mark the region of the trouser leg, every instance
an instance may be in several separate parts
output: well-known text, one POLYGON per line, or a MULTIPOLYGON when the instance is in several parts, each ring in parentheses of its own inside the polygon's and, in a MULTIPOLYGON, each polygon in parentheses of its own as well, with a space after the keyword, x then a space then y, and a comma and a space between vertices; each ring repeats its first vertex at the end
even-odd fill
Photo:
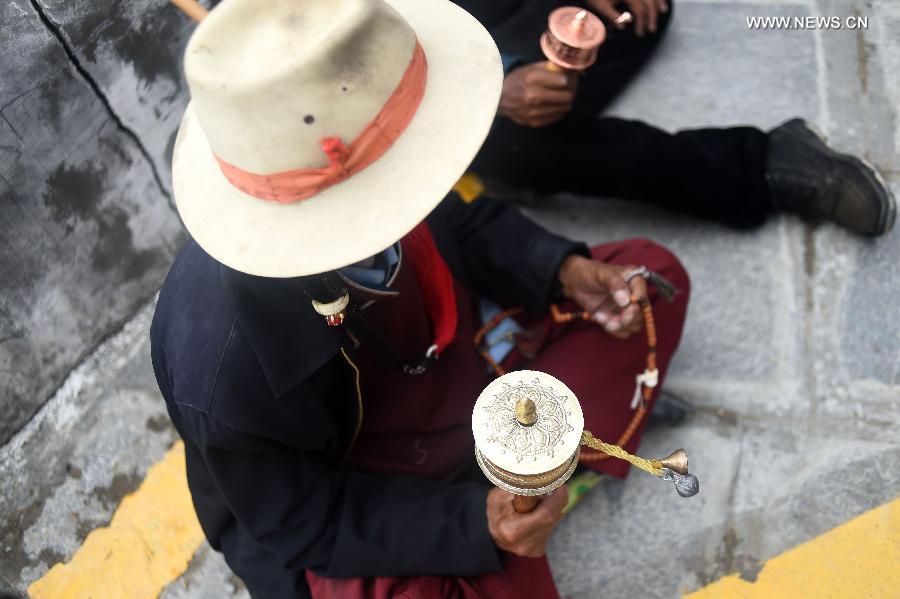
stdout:
MULTIPOLYGON (((499 116, 472 166, 473 171, 489 179, 501 181, 516 187, 528 187, 544 193, 568 192, 591 196, 611 197, 644 202, 669 210, 711 220, 742 229, 756 227, 764 222, 772 206, 764 176, 768 143, 767 135, 754 127, 712 128, 682 131, 672 134, 642 122, 598 116, 598 111, 606 106, 627 84, 657 48, 671 19, 671 11, 662 18, 657 33, 638 39, 631 30, 619 31, 609 26, 609 39, 602 47, 597 63, 586 72, 580 83, 578 101, 569 116, 555 125, 536 129, 519 125, 499 116)), ((662 99, 678 110, 677 99, 662 99)), ((521 33, 525 37, 539 35, 531 31, 521 33)))
POLYGON ((583 107, 578 107, 563 121, 545 128, 526 128, 501 117, 496 120, 490 135, 472 165, 473 171, 487 178, 546 193, 567 192, 585 195, 637 200, 669 210, 708 219, 738 228, 749 228, 761 225, 772 208, 765 180, 767 135, 752 127, 690 130, 672 134, 638 121, 596 116, 583 107))

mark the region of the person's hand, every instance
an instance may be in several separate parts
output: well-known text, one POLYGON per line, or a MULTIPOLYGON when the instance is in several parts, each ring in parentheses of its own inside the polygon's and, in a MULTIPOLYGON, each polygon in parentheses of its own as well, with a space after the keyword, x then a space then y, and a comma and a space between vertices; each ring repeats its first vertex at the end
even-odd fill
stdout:
POLYGON ((588 0, 588 4, 595 12, 604 17, 620 30, 625 28, 625 23, 618 23, 617 19, 622 15, 616 7, 617 4, 624 3, 628 8, 634 19, 635 34, 640 38, 647 33, 656 33, 659 14, 668 12, 668 4, 666 0, 588 0))
POLYGON ((564 485, 542 499, 533 511, 523 514, 514 511, 512 501, 514 496, 509 492, 496 488, 491 489, 487 496, 487 517, 489 531, 497 547, 513 554, 526 557, 541 557, 545 552, 546 546, 551 534, 562 517, 562 511, 568 500, 568 491, 564 485))
POLYGON ((509 72, 504 79, 498 112, 518 124, 534 128, 547 126, 561 120, 571 110, 577 89, 577 73, 548 71, 547 62, 537 62, 516 68, 509 72))
POLYGON ((631 278, 630 285, 624 281, 623 275, 636 267, 606 264, 577 255, 570 255, 562 262, 558 275, 565 296, 575 301, 585 310, 593 314, 593 319, 605 328, 608 333, 623 340, 641 329, 643 324, 643 314, 639 306, 630 302, 630 296, 634 295, 639 298, 647 298, 647 290, 646 281, 641 277, 631 278))

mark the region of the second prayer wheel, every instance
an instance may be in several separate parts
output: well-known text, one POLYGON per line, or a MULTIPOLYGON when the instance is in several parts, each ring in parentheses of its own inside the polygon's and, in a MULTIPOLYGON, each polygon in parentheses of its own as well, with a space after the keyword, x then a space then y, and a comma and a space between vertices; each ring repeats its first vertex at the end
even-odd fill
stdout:
POLYGON ((548 28, 540 40, 542 51, 551 63, 562 69, 581 71, 592 65, 597 59, 598 48, 605 40, 606 30, 601 20, 590 11, 571 6, 564 6, 553 11, 548 18, 548 28))
POLYGON ((522 370, 506 374, 492 381, 479 396, 473 411, 473 430, 477 462, 488 479, 498 487, 519 496, 532 497, 551 492, 567 481, 577 465, 580 452, 580 441, 584 425, 582 410, 576 396, 563 383, 551 376, 538 371, 522 370))

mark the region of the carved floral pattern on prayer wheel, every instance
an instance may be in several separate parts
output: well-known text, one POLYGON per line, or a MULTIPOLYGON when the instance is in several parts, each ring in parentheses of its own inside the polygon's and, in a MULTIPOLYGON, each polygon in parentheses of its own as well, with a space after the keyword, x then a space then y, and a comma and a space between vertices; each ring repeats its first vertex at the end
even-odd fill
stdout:
POLYGON ((554 454, 563 443, 564 435, 574 430, 570 423, 571 412, 567 408, 568 397, 559 395, 549 386, 544 385, 536 378, 527 381, 523 380, 513 384, 504 383, 502 387, 483 407, 487 417, 485 424, 489 432, 487 439, 489 443, 495 443, 514 455, 517 463, 527 459, 534 461, 543 456, 553 458, 554 454), (517 419, 516 406, 522 399, 530 399, 534 404, 537 418, 532 426, 521 426, 517 419))

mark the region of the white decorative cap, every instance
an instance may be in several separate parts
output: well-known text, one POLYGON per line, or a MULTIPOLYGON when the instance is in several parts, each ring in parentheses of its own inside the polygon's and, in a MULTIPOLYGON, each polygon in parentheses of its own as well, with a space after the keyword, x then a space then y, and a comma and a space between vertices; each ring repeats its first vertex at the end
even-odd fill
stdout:
POLYGON ((475 444, 481 455, 497 467, 517 475, 533 475, 545 473, 561 466, 572 458, 579 445, 584 426, 583 414, 578 399, 566 385, 551 375, 538 371, 522 370, 508 373, 496 379, 485 388, 475 403, 472 422, 475 444), (531 425, 522 424, 517 416, 517 406, 529 401, 533 402, 535 418, 531 425))

